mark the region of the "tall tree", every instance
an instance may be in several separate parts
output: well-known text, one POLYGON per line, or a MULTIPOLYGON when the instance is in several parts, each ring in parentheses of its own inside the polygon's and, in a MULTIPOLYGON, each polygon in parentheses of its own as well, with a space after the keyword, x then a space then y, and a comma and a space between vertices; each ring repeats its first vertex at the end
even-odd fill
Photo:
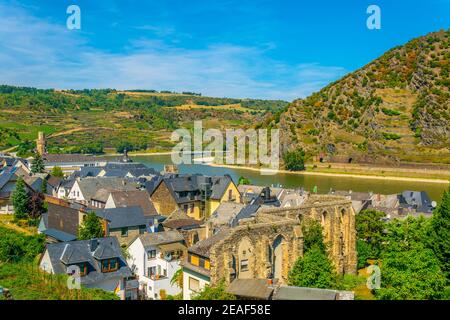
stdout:
POLYGON ((33 193, 29 202, 29 211, 28 216, 29 214, 30 219, 36 220, 45 212, 44 201, 44 195, 41 193, 33 193))
POLYGON ((305 253, 304 256, 298 259, 289 273, 288 280, 289 284, 294 286, 320 288, 335 288, 337 284, 337 280, 334 268, 326 253, 318 247, 314 246, 305 253))
POLYGON ((238 185, 250 185, 251 183, 251 182, 248 178, 241 176, 240 176, 238 180, 238 185))
POLYGON ((383 232, 386 227, 386 223, 382 219, 387 215, 383 212, 374 210, 364 210, 357 214, 356 217, 357 245, 358 255, 358 268, 361 268, 367 265, 367 259, 378 259, 381 251, 381 247, 383 240, 383 232))
POLYGON ((304 241, 304 253, 305 253, 314 247, 318 248, 321 251, 325 253, 326 251, 326 247, 324 243, 323 232, 321 224, 316 220, 309 219, 305 221, 302 225, 302 230, 304 241))
POLYGON ((435 254, 441 263, 441 267, 446 276, 450 281, 450 186, 448 191, 444 191, 441 204, 433 211, 433 215, 431 219, 431 224, 429 238, 429 243, 435 254))
POLYGON ((78 233, 78 239, 81 240, 85 240, 104 237, 104 232, 100 219, 95 213, 96 212, 91 212, 87 214, 86 218, 83 222, 79 228, 78 233))
POLYGON ((29 200, 29 195, 27 192, 26 188, 25 183, 22 177, 18 177, 16 184, 15 189, 12 194, 12 201, 14 208, 14 218, 17 220, 21 219, 25 219, 27 217, 29 200))
POLYGON ((305 153, 303 149, 299 148, 298 149, 291 151, 286 152, 283 157, 284 162, 285 164, 285 168, 290 171, 300 171, 305 170, 305 164, 304 166, 305 157, 305 153))
POLYGON ((40 173, 44 172, 45 168, 43 160, 40 154, 39 153, 35 153, 33 157, 32 163, 31 166, 31 172, 34 173, 40 173))

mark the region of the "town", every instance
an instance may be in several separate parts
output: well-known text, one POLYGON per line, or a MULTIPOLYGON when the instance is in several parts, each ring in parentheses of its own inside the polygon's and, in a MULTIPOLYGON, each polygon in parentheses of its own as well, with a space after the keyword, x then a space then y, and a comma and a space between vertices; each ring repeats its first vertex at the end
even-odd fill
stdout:
POLYGON ((337 190, 325 194, 281 187, 251 185, 246 180, 235 182, 229 175, 209 176, 201 174, 181 174, 175 165, 167 164, 161 173, 131 159, 125 150, 123 156, 95 156, 76 154, 47 154, 44 133, 39 133, 34 157, 26 159, 5 155, 0 156, 0 217, 11 217, 0 228, 31 229, 45 239, 45 246, 38 256, 38 271, 53 275, 66 275, 79 282, 82 287, 101 289, 125 300, 139 300, 196 299, 210 295, 218 299, 303 300, 307 299, 330 300, 354 300, 355 293, 352 287, 328 285, 310 286, 300 279, 297 285, 294 272, 302 258, 321 246, 334 276, 344 278, 358 275, 358 270, 370 264, 370 259, 360 263, 361 254, 358 250, 357 216, 364 212, 385 212, 380 221, 384 223, 418 217, 430 218, 437 205, 428 197, 427 192, 406 190, 402 193, 388 195, 337 190), (212 293, 207 290, 221 291, 212 293))

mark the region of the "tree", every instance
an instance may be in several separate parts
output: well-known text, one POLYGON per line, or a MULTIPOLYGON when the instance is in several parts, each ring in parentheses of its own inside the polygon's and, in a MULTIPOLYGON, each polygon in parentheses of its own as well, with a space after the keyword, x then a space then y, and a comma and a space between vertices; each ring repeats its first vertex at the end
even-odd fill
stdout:
POLYGON ((365 210, 356 215, 357 246, 358 256, 358 268, 361 268, 367 265, 367 259, 371 258, 374 259, 378 259, 381 251, 381 246, 383 241, 384 231, 386 224, 382 219, 387 215, 383 212, 374 210, 365 210))
POLYGON ((43 194, 47 194, 48 183, 46 179, 43 179, 41 187, 41 191, 43 194))
POLYGON ((234 295, 227 292, 225 283, 223 280, 219 282, 217 286, 213 287, 206 285, 203 290, 197 293, 198 294, 193 297, 193 300, 236 300, 236 297, 234 295))
POLYGON ((298 149, 291 151, 286 152, 283 157, 284 162, 285 164, 285 168, 290 171, 300 171, 305 170, 304 160, 305 154, 305 153, 302 148, 298 148, 298 149))
POLYGON ((104 237, 104 233, 100 219, 95 213, 96 212, 91 212, 89 213, 88 213, 85 219, 79 228, 78 233, 78 239, 81 240, 85 240, 104 237))
POLYGON ((444 191, 441 204, 433 211, 433 215, 431 221, 429 236, 429 246, 432 248, 434 253, 441 263, 441 267, 447 278, 450 280, 450 186, 448 191, 444 191))
POLYGON ((439 299, 443 297, 446 283, 445 275, 441 272, 439 260, 437 259, 432 250, 419 245, 412 249, 403 251, 391 251, 387 252, 382 255, 381 275, 381 288, 375 291, 376 297, 380 299, 392 300, 431 299, 439 299))
POLYGON ((173 277, 172 277, 170 282, 172 286, 175 284, 180 288, 183 288, 183 269, 181 268, 174 273, 173 277))
POLYGON ((250 185, 251 183, 252 182, 248 179, 242 176, 240 176, 238 180, 238 185, 250 185))
POLYGON ((40 173, 44 172, 45 168, 43 160, 40 154, 39 153, 35 153, 33 157, 32 163, 31 166, 31 172, 34 173, 40 173))
POLYGON ((305 221, 302 225, 302 231, 304 239, 304 253, 305 253, 314 247, 318 248, 320 250, 325 253, 326 251, 326 247, 324 243, 323 232, 321 224, 318 221, 309 219, 305 221))
POLYGON ((29 218, 35 221, 40 218, 41 214, 45 212, 44 203, 44 195, 41 193, 33 193, 29 202, 29 213, 28 211, 29 218))
POLYGON ((14 192, 12 194, 12 201, 14 208, 14 218, 17 220, 24 219, 27 217, 29 200, 29 196, 26 189, 25 184, 25 183, 22 177, 18 177, 15 188, 14 192))
POLYGON ((56 166, 52 168, 51 173, 52 176, 60 178, 64 178, 64 174, 61 167, 56 166))
POLYGON ((337 284, 337 278, 333 266, 326 253, 322 251, 319 247, 315 246, 305 253, 304 256, 298 259, 289 273, 288 279, 289 285, 304 287, 322 288, 326 289, 335 288, 337 284))

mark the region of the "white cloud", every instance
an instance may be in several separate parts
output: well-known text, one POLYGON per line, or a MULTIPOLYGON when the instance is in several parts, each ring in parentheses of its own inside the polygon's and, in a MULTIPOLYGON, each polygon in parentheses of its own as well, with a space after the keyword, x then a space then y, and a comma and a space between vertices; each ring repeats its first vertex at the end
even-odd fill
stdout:
MULTIPOLYGON (((137 39, 130 39, 128 46, 120 54, 103 51, 88 45, 84 38, 84 31, 68 31, 65 26, 44 21, 33 16, 25 9, 0 6, 0 64, 2 68, 0 75, 0 83, 45 88, 92 88, 147 89, 201 92, 205 95, 224 97, 242 97, 280 99, 290 100, 308 95, 345 73, 344 69, 337 67, 327 67, 316 64, 291 65, 268 58, 266 52, 272 48, 266 44, 260 48, 239 46, 228 44, 215 44, 203 49, 188 49, 145 38, 137 39)), ((141 26, 148 31, 163 33, 175 33, 174 29, 151 26, 141 26)))

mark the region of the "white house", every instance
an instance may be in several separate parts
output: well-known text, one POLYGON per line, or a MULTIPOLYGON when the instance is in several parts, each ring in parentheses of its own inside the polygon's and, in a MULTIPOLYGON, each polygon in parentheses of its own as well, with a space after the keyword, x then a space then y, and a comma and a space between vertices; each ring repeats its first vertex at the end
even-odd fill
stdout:
POLYGON ((186 248, 183 237, 178 231, 166 231, 141 235, 132 242, 128 248, 129 257, 127 262, 134 274, 138 277, 140 290, 146 299, 163 299, 168 295, 175 295, 181 293, 182 289, 175 284, 171 285, 171 280, 177 271, 181 270, 180 261, 186 252, 186 248))
POLYGON ((137 281, 133 279, 131 270, 126 263, 122 254, 118 240, 114 237, 109 237, 95 239, 53 243, 47 245, 46 249, 39 263, 41 269, 49 273, 56 274, 73 274, 74 270, 79 270, 80 284, 89 288, 98 288, 115 293, 123 299, 137 299, 138 287, 137 281))

